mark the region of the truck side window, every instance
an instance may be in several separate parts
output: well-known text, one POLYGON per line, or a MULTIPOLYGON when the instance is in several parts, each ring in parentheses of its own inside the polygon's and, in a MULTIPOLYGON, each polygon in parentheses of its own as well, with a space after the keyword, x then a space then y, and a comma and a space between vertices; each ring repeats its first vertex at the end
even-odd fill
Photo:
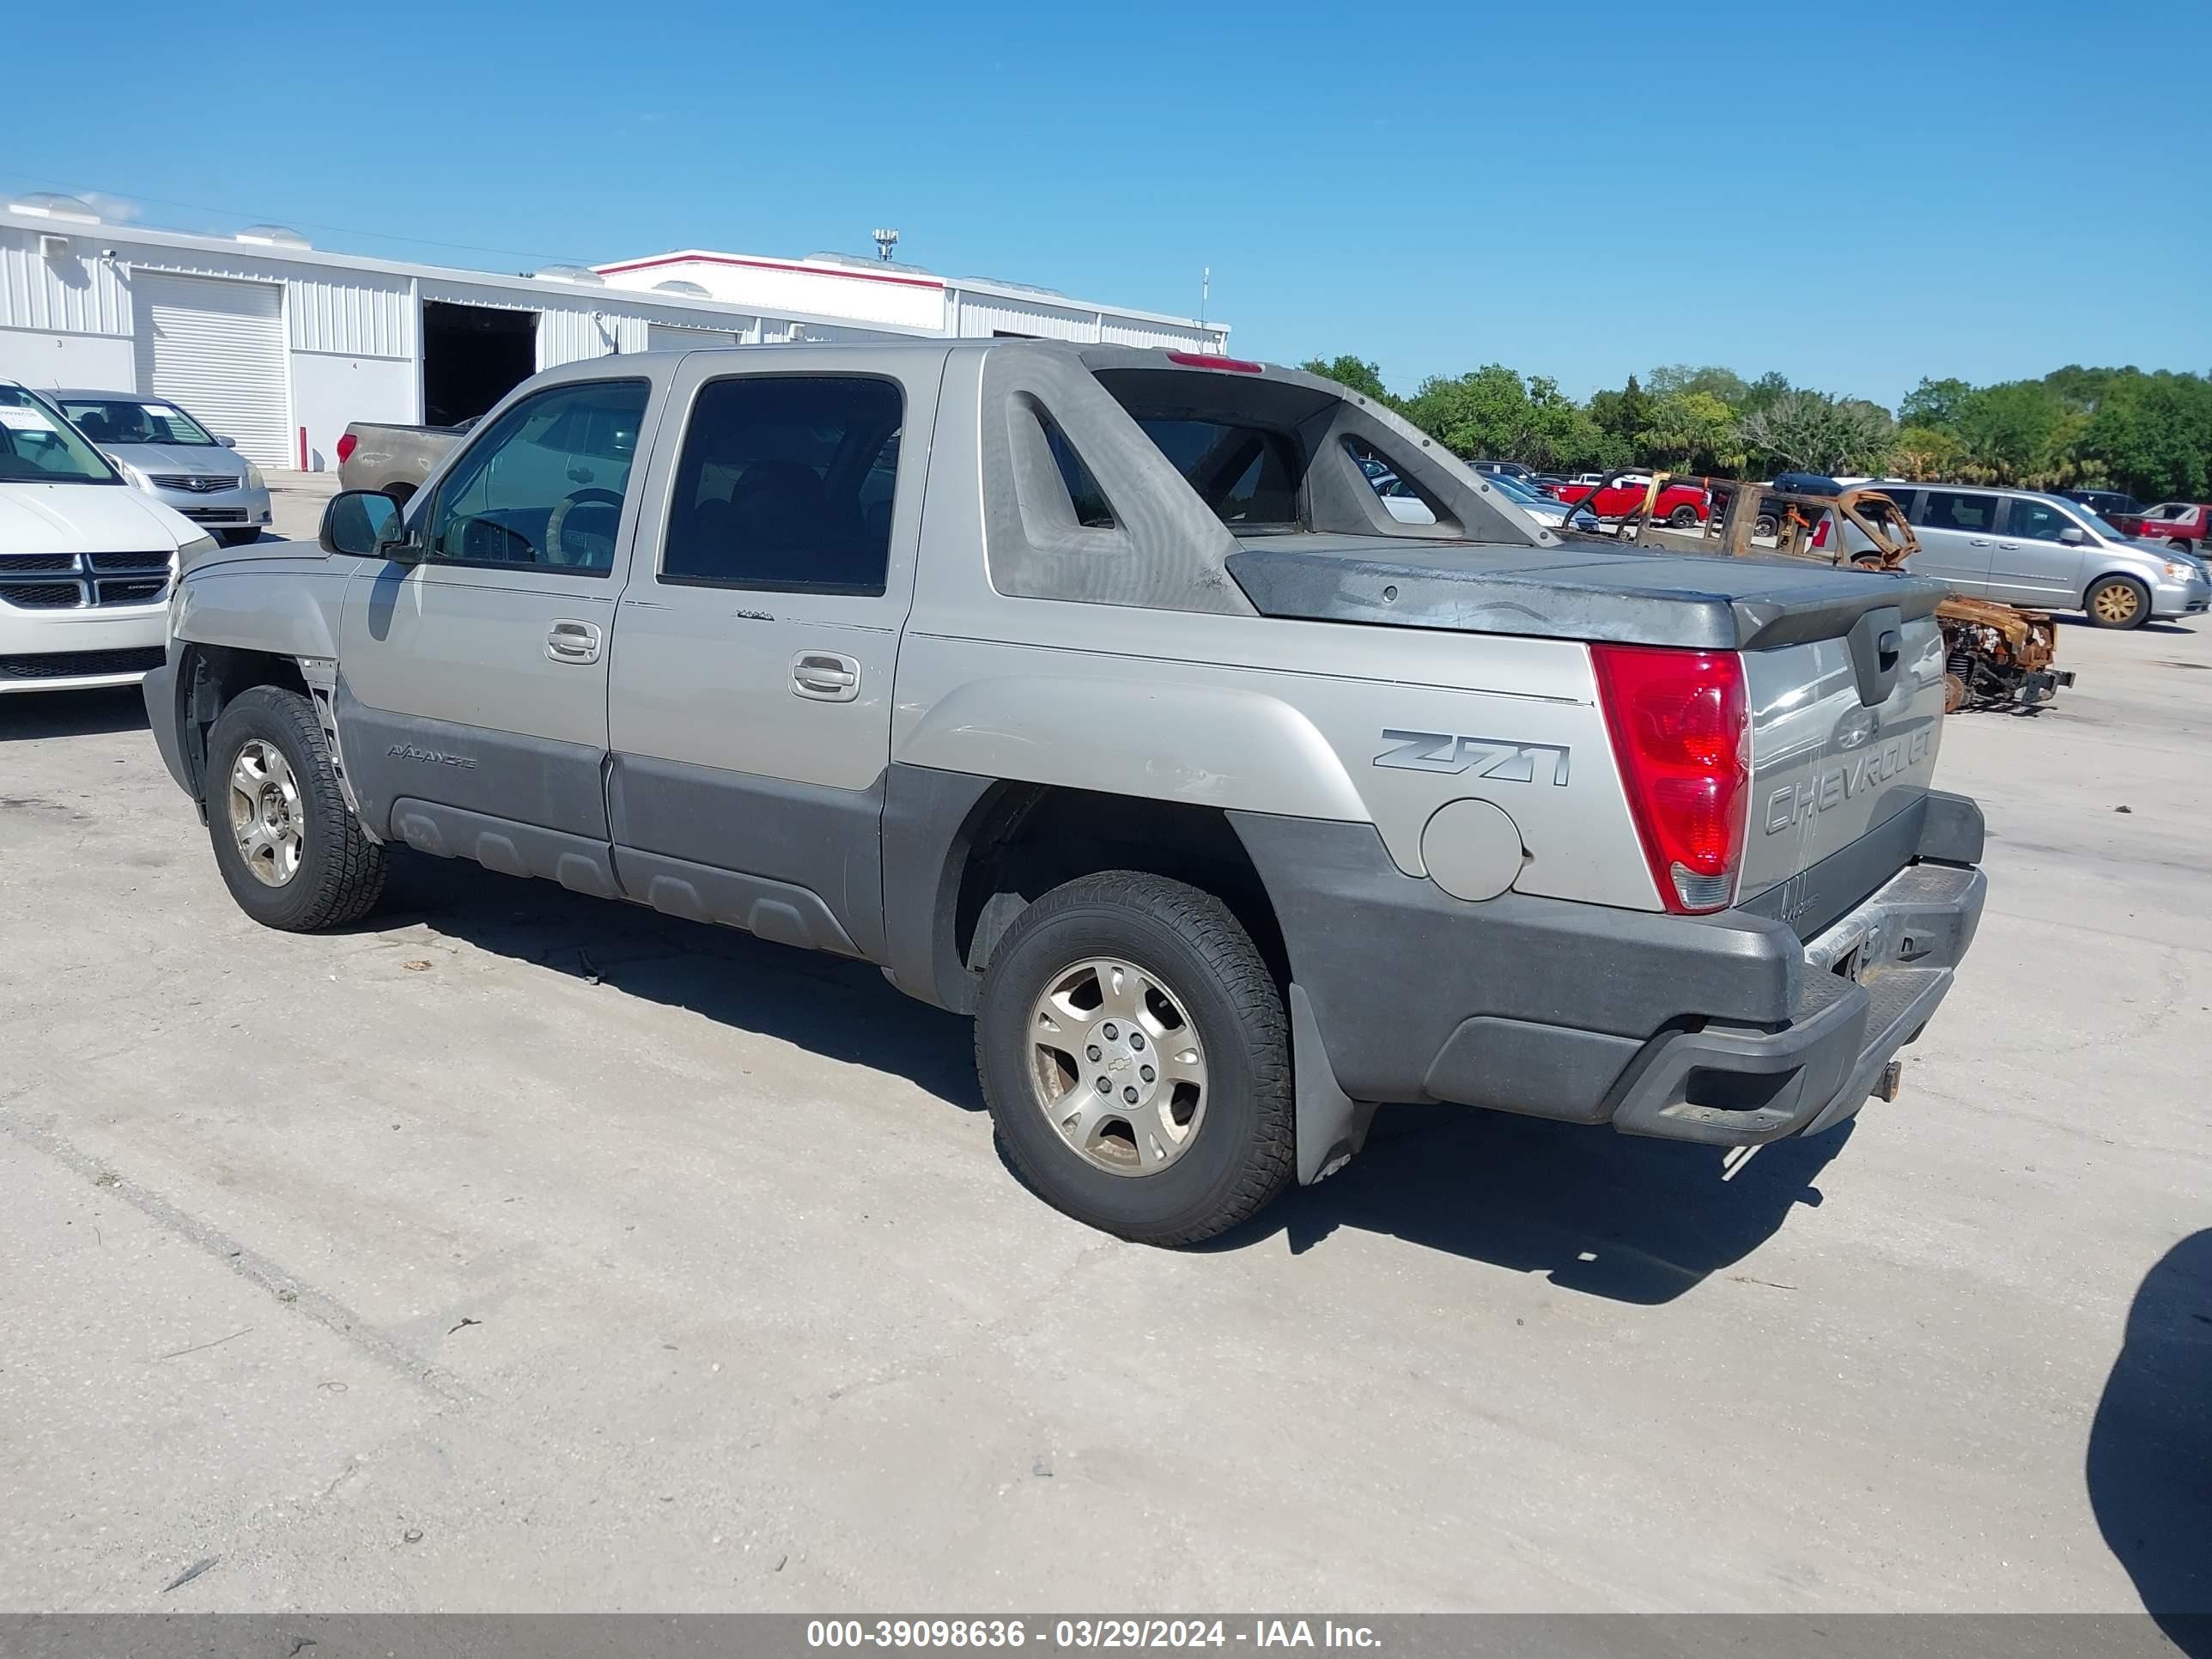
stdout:
POLYGON ((1084 528, 1115 529, 1117 522, 1104 493, 1088 468, 1058 426, 1040 413, 1039 419, 1049 450, 1067 493, 1077 525, 1084 528))
POLYGON ((887 581, 890 518, 903 410, 902 390, 890 380, 850 375, 743 375, 708 381, 695 401, 677 471, 660 571, 661 581, 678 584, 881 595, 887 581))
POLYGON ((604 576, 612 569, 617 537, 650 386, 644 380, 580 382, 553 388, 515 405, 476 437, 441 485, 427 519, 428 559, 465 564, 524 565, 578 574, 604 576))

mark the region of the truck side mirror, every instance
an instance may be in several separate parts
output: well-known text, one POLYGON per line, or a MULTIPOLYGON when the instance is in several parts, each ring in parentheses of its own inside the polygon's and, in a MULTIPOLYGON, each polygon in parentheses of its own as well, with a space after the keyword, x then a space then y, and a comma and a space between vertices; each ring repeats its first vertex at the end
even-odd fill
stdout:
POLYGON ((319 538, 319 544, 325 551, 362 556, 381 556, 404 559, 405 543, 401 504, 387 493, 370 490, 348 490, 332 496, 325 507, 319 538))
POLYGON ((225 435, 216 435, 215 441, 217 445, 227 449, 235 449, 235 438, 225 435))

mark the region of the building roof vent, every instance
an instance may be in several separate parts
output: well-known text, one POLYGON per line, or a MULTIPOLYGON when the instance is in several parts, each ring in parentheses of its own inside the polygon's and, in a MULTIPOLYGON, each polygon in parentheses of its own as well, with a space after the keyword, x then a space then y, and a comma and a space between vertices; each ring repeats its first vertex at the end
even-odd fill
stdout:
POLYGON ((272 224, 256 224, 237 232, 234 240, 241 243, 302 251, 309 250, 312 245, 301 233, 283 226, 272 224))
POLYGON ((956 281, 1018 292, 1031 294, 1054 299, 1065 300, 1068 297, 1064 290, 1035 284, 1011 282, 993 277, 971 276, 956 281))
POLYGON ((79 198, 55 192, 40 191, 9 200, 8 210, 13 213, 91 224, 101 223, 100 216, 88 204, 79 198))
POLYGON ((597 272, 582 266, 572 264, 553 264, 541 267, 532 274, 537 279, 600 287, 605 286, 605 278, 597 272))
POLYGON ((899 274, 928 276, 936 274, 927 268, 901 261, 886 260, 878 256, 860 256, 830 251, 817 251, 804 255, 801 264, 826 264, 899 274))
POLYGON ((655 283, 653 291, 686 297, 708 299, 712 297, 710 291, 699 283, 682 279, 672 279, 655 283))

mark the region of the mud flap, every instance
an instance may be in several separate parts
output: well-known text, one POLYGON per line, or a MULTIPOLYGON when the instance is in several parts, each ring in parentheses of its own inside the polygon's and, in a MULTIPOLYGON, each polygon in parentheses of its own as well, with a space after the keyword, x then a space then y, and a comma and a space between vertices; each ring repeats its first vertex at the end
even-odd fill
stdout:
POLYGON ((1363 1146, 1376 1109, 1373 1103, 1354 1103, 1342 1091, 1328 1061, 1308 995, 1301 985, 1292 982, 1288 995, 1291 1023, 1296 1120, 1297 1178, 1300 1185, 1312 1185, 1343 1167, 1363 1146))

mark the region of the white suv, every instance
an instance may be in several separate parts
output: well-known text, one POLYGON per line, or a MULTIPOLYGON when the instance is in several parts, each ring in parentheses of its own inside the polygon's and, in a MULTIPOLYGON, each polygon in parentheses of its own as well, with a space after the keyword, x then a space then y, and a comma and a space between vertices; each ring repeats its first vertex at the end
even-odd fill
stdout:
POLYGON ((215 544, 199 527, 127 483, 53 405, 21 386, 0 381, 0 693, 131 685, 163 660, 167 634, 167 599, 180 564, 214 549, 215 544))

